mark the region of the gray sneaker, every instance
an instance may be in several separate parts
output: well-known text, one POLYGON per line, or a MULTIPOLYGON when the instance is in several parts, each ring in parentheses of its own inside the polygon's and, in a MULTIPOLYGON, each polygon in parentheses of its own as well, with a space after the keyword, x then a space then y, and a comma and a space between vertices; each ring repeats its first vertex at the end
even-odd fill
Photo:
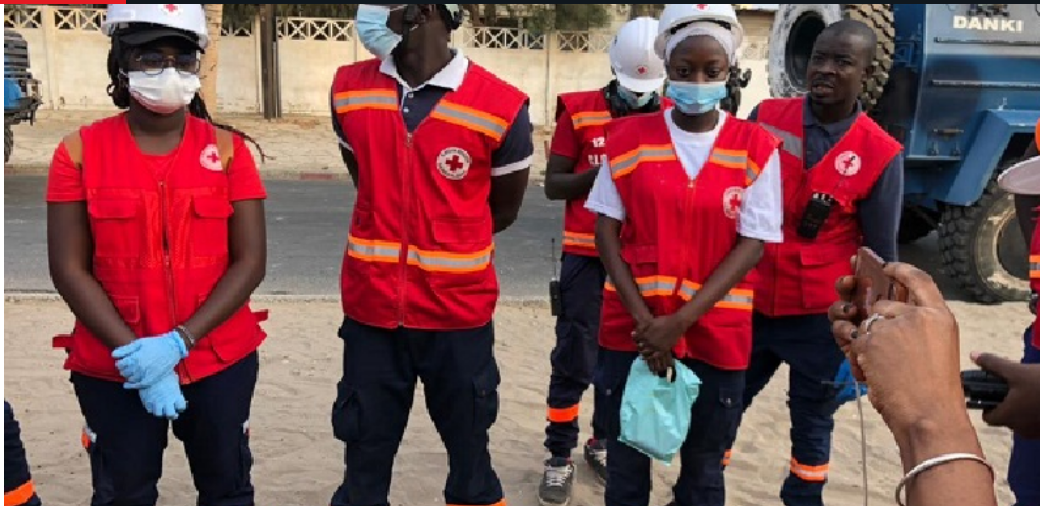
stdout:
POLYGON ((575 472, 575 466, 571 461, 561 458, 552 458, 546 461, 543 479, 539 487, 539 503, 543 506, 568 506, 571 498, 575 472))
POLYGON ((607 452, 605 443, 601 441, 591 439, 584 445, 584 456, 587 464, 601 484, 605 484, 607 479, 607 452))

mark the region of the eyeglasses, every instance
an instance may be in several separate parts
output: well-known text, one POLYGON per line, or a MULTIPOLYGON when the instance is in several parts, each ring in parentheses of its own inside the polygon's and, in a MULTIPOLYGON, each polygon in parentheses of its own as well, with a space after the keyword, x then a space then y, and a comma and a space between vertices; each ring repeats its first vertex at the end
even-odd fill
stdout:
POLYGON ((155 52, 146 52, 135 56, 132 60, 140 65, 140 70, 149 75, 158 75, 167 67, 175 68, 179 73, 187 75, 196 74, 200 71, 200 61, 197 54, 180 54, 173 56, 167 56, 161 53, 155 52))

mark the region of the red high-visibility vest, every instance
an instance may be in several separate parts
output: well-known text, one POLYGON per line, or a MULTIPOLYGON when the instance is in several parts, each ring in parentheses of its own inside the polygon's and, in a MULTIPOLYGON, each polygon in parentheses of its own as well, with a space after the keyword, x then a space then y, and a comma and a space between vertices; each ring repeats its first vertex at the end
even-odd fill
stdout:
POLYGON ((407 131, 399 106, 397 81, 379 71, 380 61, 370 60, 339 68, 332 89, 337 116, 359 165, 359 188, 342 267, 341 285, 343 309, 347 316, 366 325, 384 328, 402 327, 432 330, 456 330, 480 327, 490 322, 498 297, 498 282, 493 263, 493 218, 488 204, 491 186, 492 153, 497 149, 528 97, 471 61, 462 86, 446 94, 412 134, 407 131))
MULTIPOLYGON (((165 180, 158 180, 139 151, 126 122, 124 113, 79 129, 82 144, 82 175, 93 242, 93 272, 120 315, 137 337, 160 336, 186 321, 201 307, 229 266, 228 221, 234 211, 228 194, 228 177, 222 169, 216 129, 207 121, 188 115, 182 144, 165 180)), ((266 312, 252 313, 247 302, 223 324, 201 339, 176 369, 182 383, 192 383, 222 371, 256 350, 267 336, 258 323, 266 319, 266 312)), ((92 377, 123 382, 108 347, 77 320, 71 336, 56 336, 54 344, 70 351, 64 368, 92 377)))
MULTIPOLYGON (((695 180, 689 179, 675 152, 664 116, 667 111, 615 120, 607 126, 607 149, 611 173, 627 213, 621 234, 621 253, 653 315, 660 316, 674 313, 690 300, 722 261, 730 254, 737 241, 737 221, 744 191, 756 178, 779 143, 759 125, 731 117, 727 118, 708 160, 695 180)), ((690 328, 674 350, 678 357, 703 361, 721 369, 746 370, 751 348, 752 281, 750 277, 741 282, 690 328)), ((606 349, 634 352, 637 348, 631 337, 635 323, 610 281, 605 285, 599 342, 606 349)))
MULTIPOLYGON (((575 132, 580 140, 581 150, 574 168, 574 173, 579 174, 601 166, 606 157, 604 128, 612 119, 609 105, 602 90, 560 94, 557 117, 565 113, 570 114, 575 132)), ((594 234, 596 215, 584 208, 586 198, 567 201, 565 211, 563 238, 563 251, 572 254, 597 257, 594 234)))
MULTIPOLYGON (((565 93, 558 96, 557 119, 565 112, 571 116, 573 127, 581 144, 581 149, 574 168, 574 174, 580 174, 592 169, 601 167, 606 158, 604 126, 612 120, 611 108, 605 97, 604 90, 599 90, 565 93)), ((566 202, 563 237, 563 251, 572 254, 594 257, 598 256, 595 244, 595 214, 585 208, 586 197, 566 202)), ((661 109, 670 107, 672 103, 669 99, 661 97, 661 109)))
POLYGON ((766 245, 765 253, 757 268, 759 281, 756 287, 755 310, 770 317, 826 313, 832 303, 839 299, 834 285, 839 277, 852 274, 850 261, 862 244, 862 237, 857 210, 859 202, 867 197, 884 170, 903 147, 865 114, 861 114, 840 141, 812 169, 806 170, 804 163, 804 128, 803 124, 804 98, 767 99, 759 105, 758 122, 780 139, 784 198, 783 243, 766 245), (796 233, 807 204, 815 193, 828 194, 836 200, 816 239, 807 241, 796 233))

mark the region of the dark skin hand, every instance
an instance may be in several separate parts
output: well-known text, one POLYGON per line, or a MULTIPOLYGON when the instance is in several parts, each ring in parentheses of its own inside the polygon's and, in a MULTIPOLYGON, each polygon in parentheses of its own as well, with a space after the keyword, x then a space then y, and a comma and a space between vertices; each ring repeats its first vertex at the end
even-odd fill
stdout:
MULTIPOLYGON (((129 343, 138 336, 127 326, 92 273, 93 242, 85 203, 48 204, 48 250, 51 275, 56 288, 79 320, 108 346, 114 349, 129 343)), ((234 213, 229 220, 229 267, 204 304, 183 325, 197 340, 202 338, 225 321, 246 302, 265 277, 266 269, 266 235, 264 205, 261 200, 233 202, 234 213)), ((127 121, 138 148, 145 154, 164 155, 176 150, 182 140, 186 118, 184 110, 168 115, 155 114, 132 100, 127 113, 127 121)), ((158 49, 168 56, 184 52, 185 47, 172 44, 150 47, 149 51, 158 49)), ((132 52, 129 70, 136 70, 132 52)), ((185 335, 185 345, 191 346, 185 335)))
POLYGON ((808 67, 807 80, 809 87, 810 108, 818 121, 824 124, 834 123, 850 117, 856 109, 856 103, 862 90, 863 82, 874 73, 873 65, 875 46, 867 37, 855 32, 836 30, 826 30, 816 39, 808 67))
MULTIPOLYGON (((685 332, 702 316, 712 309, 759 261, 764 251, 763 241, 738 236, 736 245, 708 278, 697 295, 673 314, 657 316, 649 320, 638 318, 633 337, 652 371, 662 375, 671 367, 673 359, 671 352, 685 332)), ((670 80, 702 83, 723 81, 728 77, 729 61, 724 49, 714 39, 704 36, 695 36, 680 42, 672 52, 667 65, 670 80)), ((709 132, 718 124, 719 114, 717 110, 697 115, 688 115, 681 112, 677 108, 673 110, 673 120, 679 128, 692 132, 709 132)), ((623 297, 641 297, 630 273, 624 273, 628 274, 625 285, 635 293, 623 297)), ((604 243, 619 241, 615 235, 608 239, 604 236, 604 243)), ((612 279, 617 280, 622 278, 608 269, 612 279)), ((597 246, 600 246, 600 228, 597 226, 597 246)), ((620 223, 615 221, 616 231, 620 233, 620 223)), ((608 245, 619 251, 619 245, 608 245)), ((604 228, 603 233, 614 231, 604 228)), ((601 249, 601 257, 606 253, 601 249)), ((618 286, 619 295, 622 289, 618 286)), ((601 217, 600 221, 608 219, 601 217)))
MULTIPOLYGON (((567 201, 576 200, 587 197, 593 186, 599 171, 599 167, 592 167, 588 170, 579 174, 574 173, 577 163, 575 159, 551 153, 549 141, 545 145, 545 155, 549 157, 546 170, 545 189, 545 194, 548 199, 556 201, 562 200, 567 201)), ((563 111, 563 105, 558 103, 558 109, 563 111)))

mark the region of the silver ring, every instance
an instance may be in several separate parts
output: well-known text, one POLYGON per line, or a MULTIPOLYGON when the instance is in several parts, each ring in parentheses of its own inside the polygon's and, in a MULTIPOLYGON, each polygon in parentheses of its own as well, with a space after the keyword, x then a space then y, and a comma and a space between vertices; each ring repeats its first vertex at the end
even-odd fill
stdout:
POLYGON ((865 330, 868 334, 870 332, 874 324, 881 320, 885 320, 886 318, 885 316, 879 313, 875 313, 863 322, 865 326, 865 330))

